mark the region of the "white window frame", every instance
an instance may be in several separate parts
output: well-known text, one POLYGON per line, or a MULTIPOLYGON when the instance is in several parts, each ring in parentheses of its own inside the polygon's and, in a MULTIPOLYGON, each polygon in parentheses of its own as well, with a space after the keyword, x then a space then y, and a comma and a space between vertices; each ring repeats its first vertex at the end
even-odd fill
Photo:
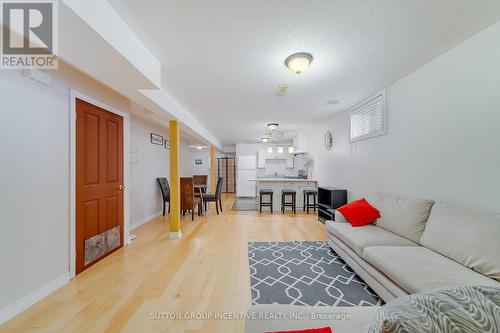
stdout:
POLYGON ((386 90, 384 89, 366 99, 360 103, 351 108, 349 114, 349 132, 350 142, 352 143, 383 135, 387 134, 387 118, 386 105, 387 107, 386 98, 386 90), (353 138, 352 135, 352 118, 354 113, 360 108, 366 104, 377 98, 381 96, 382 97, 383 107, 383 126, 381 130, 376 131, 363 135, 353 138))

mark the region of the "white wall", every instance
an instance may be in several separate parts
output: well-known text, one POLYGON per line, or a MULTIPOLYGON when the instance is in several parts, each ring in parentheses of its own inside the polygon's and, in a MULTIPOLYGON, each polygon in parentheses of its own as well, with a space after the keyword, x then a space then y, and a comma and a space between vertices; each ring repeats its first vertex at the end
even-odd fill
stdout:
POLYGON ((42 86, 24 77, 17 71, 0 71, 0 225, 0 260, 2 267, 0 277, 0 310, 22 297, 69 272, 69 112, 67 87, 55 81, 51 87, 42 86))
POLYGON ((227 145, 223 146, 223 152, 226 153, 236 153, 236 145, 227 145))
MULTIPOLYGON (((162 127, 132 115, 131 120, 131 187, 131 228, 135 228, 144 223, 161 214, 163 204, 160 190, 157 181, 157 177, 170 177, 170 151, 162 146, 150 143, 150 133, 158 134, 168 139, 169 137, 168 128, 162 127)), ((181 172, 186 173, 185 161, 189 152, 187 144, 181 139, 181 172)))
POLYGON ((191 175, 210 175, 209 155, 209 151, 205 149, 203 150, 195 151, 191 151, 190 154, 190 169, 191 175), (194 161, 198 159, 202 159, 202 163, 201 165, 197 165, 194 161))
POLYGON ((242 143, 237 143, 236 146, 235 153, 236 151, 236 156, 248 154, 253 154, 257 155, 257 153, 259 149, 265 149, 265 145, 260 143, 248 143, 250 144, 242 143))
MULTIPOLYGON (((210 154, 208 149, 204 149, 200 150, 191 148, 189 151, 189 158, 188 165, 186 170, 189 170, 189 174, 186 176, 199 175, 208 175, 207 182, 208 186, 211 184, 210 173, 210 167, 209 160, 210 154), (195 162, 196 159, 202 159, 202 164, 198 166, 195 162)), ((215 158, 223 157, 226 154, 216 151, 215 154, 215 158)))
POLYGON ((190 168, 191 152, 189 147, 189 143, 184 140, 181 137, 180 148, 180 161, 181 177, 188 177, 192 176, 191 170, 190 168))
MULTIPOLYGON (((21 308, 35 291, 55 281, 63 281, 69 277, 69 233, 70 179, 69 87, 74 89, 99 101, 126 112, 130 110, 130 101, 61 61, 59 71, 48 71, 52 78, 51 86, 44 86, 22 76, 19 71, 0 71, 0 233, 3 237, 0 247, 0 260, 2 267, 0 278, 0 323, 12 311, 21 308)), ((168 173, 168 150, 158 146, 167 157, 163 161, 158 151, 151 153, 152 147, 145 147, 143 140, 144 134, 149 142, 150 125, 134 118, 131 125, 134 136, 132 141, 142 146, 143 157, 140 171, 131 176, 132 189, 147 196, 136 196, 134 216, 136 220, 160 209, 159 198, 155 200, 153 193, 159 190, 153 181, 140 181, 159 172, 168 173), (156 169, 159 162, 164 164, 156 169), (148 166, 147 158, 152 160, 148 166)), ((181 166, 185 171, 188 164, 189 152, 187 143, 181 141, 181 166)), ((154 132, 165 130, 154 128, 154 132)))
POLYGON ((500 183, 500 64, 500 21, 494 25, 430 62, 387 88, 387 108, 388 134, 352 144, 348 142, 349 131, 348 113, 342 113, 335 117, 327 124, 311 131, 311 144, 314 167, 313 177, 318 177, 321 185, 333 185, 346 188, 352 199, 373 191, 383 191, 461 203, 496 212, 500 211, 498 203, 500 183), (323 136, 327 129, 333 130, 335 148, 329 152, 324 149, 323 136))

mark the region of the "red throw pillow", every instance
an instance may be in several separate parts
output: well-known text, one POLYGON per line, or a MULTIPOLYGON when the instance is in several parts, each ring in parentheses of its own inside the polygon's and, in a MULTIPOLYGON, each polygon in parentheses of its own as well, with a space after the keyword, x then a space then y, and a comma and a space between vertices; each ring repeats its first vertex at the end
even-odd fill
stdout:
POLYGON ((380 217, 380 212, 366 201, 364 198, 351 202, 337 209, 354 227, 358 226, 362 226, 371 223, 380 217))
POLYGON ((307 329, 302 330, 286 331, 267 332, 265 333, 333 333, 332 329, 329 327, 323 327, 325 328, 307 329))

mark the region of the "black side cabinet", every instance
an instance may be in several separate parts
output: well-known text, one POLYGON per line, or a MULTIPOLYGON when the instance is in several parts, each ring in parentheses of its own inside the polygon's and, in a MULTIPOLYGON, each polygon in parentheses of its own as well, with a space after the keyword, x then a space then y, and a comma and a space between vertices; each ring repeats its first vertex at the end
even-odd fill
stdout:
POLYGON ((318 187, 318 220, 324 223, 327 220, 334 220, 335 218, 334 214, 336 209, 346 204, 347 204, 347 190, 330 187, 318 187))

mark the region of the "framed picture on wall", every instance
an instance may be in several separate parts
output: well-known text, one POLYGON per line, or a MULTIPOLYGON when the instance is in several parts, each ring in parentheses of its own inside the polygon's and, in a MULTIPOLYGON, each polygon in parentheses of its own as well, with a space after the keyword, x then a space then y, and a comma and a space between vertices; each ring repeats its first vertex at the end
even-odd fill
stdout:
POLYGON ((163 145, 163 137, 159 135, 152 133, 151 134, 151 142, 152 144, 163 145))
POLYGON ((170 141, 168 139, 164 139, 164 144, 163 144, 165 149, 170 149, 170 141))
POLYGON ((202 165, 202 159, 195 159, 195 164, 198 165, 202 165))

